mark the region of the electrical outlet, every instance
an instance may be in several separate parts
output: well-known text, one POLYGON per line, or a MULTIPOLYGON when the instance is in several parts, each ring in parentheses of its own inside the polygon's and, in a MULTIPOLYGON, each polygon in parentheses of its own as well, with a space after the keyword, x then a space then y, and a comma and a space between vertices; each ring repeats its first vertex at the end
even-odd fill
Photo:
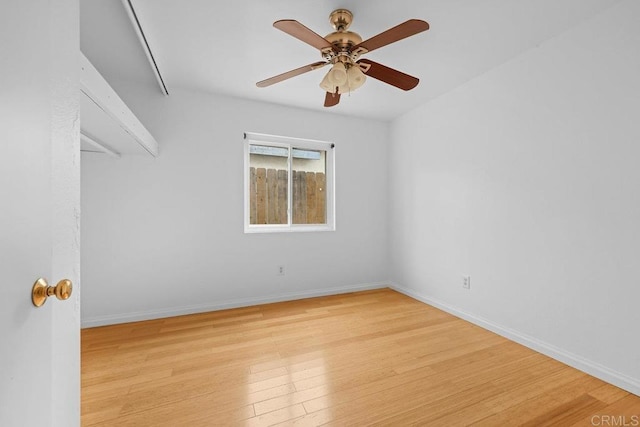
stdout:
POLYGON ((278 265, 277 274, 279 276, 284 276, 285 274, 285 266, 281 266, 283 265, 279 266, 278 265))
POLYGON ((471 284, 470 280, 470 276, 463 276, 463 280, 462 285, 464 289, 470 289, 471 284))

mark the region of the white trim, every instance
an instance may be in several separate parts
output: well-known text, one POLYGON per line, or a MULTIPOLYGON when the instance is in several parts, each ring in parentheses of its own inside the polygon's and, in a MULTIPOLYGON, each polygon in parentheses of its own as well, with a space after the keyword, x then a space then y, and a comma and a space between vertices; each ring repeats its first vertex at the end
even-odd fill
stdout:
POLYGON ((248 165, 248 161, 250 152, 249 149, 249 145, 247 142, 247 136, 245 133, 245 141, 243 141, 243 172, 244 176, 243 183, 243 201, 244 205, 243 214, 243 222, 244 232, 247 233, 247 225, 250 221, 250 193, 249 195, 250 187, 250 169, 248 165))
POLYGON ((335 227, 331 225, 326 225, 322 224, 318 225, 314 224, 306 225, 308 224, 293 224, 289 225, 283 224, 247 224, 245 228, 244 232, 248 234, 257 233, 287 233, 294 232, 292 233, 311 232, 320 232, 335 231, 335 227))
POLYGON ((154 138, 122 100, 108 83, 84 55, 80 52, 80 63, 81 67, 80 82, 80 88, 83 93, 119 125, 137 143, 153 156, 157 157, 159 153, 158 144, 154 138))
POLYGON ((623 374, 597 363, 515 330, 508 328, 462 310, 438 300, 421 294, 411 289, 391 283, 390 288, 424 303, 435 307, 474 324, 534 350, 602 380, 612 384, 640 397, 640 380, 623 374))
POLYGON ((354 285, 287 293, 277 295, 251 298, 246 298, 230 300, 213 304, 204 304, 138 312, 130 313, 126 313, 104 316, 98 316, 82 320, 82 328, 87 328, 147 320, 198 313, 200 313, 265 304, 279 302, 290 301, 309 298, 370 290, 388 288, 388 282, 374 282, 374 283, 354 285))

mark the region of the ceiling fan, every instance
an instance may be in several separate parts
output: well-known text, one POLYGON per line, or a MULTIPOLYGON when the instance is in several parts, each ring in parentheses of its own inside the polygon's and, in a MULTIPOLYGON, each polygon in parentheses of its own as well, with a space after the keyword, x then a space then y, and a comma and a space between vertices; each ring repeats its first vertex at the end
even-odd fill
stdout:
POLYGON ((368 59, 360 59, 361 55, 429 29, 429 24, 423 20, 411 19, 364 41, 357 33, 348 30, 354 15, 347 9, 337 9, 331 13, 329 19, 335 31, 323 38, 296 20, 281 20, 274 22, 273 26, 282 31, 320 50, 323 60, 309 64, 256 83, 257 87, 265 87, 322 67, 331 64, 331 68, 320 83, 320 87, 326 92, 324 106, 331 107, 339 103, 341 94, 351 92, 362 86, 368 76, 407 91, 417 86, 419 79, 368 59))

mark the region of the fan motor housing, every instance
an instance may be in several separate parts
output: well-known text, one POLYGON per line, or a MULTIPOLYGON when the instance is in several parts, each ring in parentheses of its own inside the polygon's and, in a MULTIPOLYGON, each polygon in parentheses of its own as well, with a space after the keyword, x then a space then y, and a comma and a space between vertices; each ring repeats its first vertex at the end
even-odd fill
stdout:
POLYGON ((325 38, 328 41, 335 47, 341 50, 350 48, 362 42, 362 39, 360 35, 354 32, 350 31, 340 31, 328 34, 325 38))

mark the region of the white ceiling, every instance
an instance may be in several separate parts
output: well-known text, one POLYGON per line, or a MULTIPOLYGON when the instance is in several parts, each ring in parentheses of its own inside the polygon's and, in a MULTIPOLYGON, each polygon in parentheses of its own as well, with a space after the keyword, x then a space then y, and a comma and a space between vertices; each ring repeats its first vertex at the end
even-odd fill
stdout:
MULTIPOLYGON (((619 2, 619 0, 407 0, 384 1, 328 0, 237 0, 225 2, 206 0, 131 0, 135 8, 170 93, 173 88, 186 88, 324 111, 324 93, 318 86, 326 69, 313 71, 267 88, 256 88, 255 82, 322 59, 315 49, 272 27, 272 23, 279 19, 296 19, 322 36, 332 32, 327 16, 336 8, 347 8, 354 13, 351 29, 366 39, 411 18, 423 19, 430 23, 430 30, 375 51, 366 57, 420 78, 420 84, 415 90, 405 92, 370 78, 363 87, 349 96, 343 96, 340 104, 330 111, 354 116, 390 120, 417 106, 449 91, 553 37, 619 2)), ((108 81, 132 81, 151 86, 157 84, 120 0, 81 0, 81 49, 108 81)))

